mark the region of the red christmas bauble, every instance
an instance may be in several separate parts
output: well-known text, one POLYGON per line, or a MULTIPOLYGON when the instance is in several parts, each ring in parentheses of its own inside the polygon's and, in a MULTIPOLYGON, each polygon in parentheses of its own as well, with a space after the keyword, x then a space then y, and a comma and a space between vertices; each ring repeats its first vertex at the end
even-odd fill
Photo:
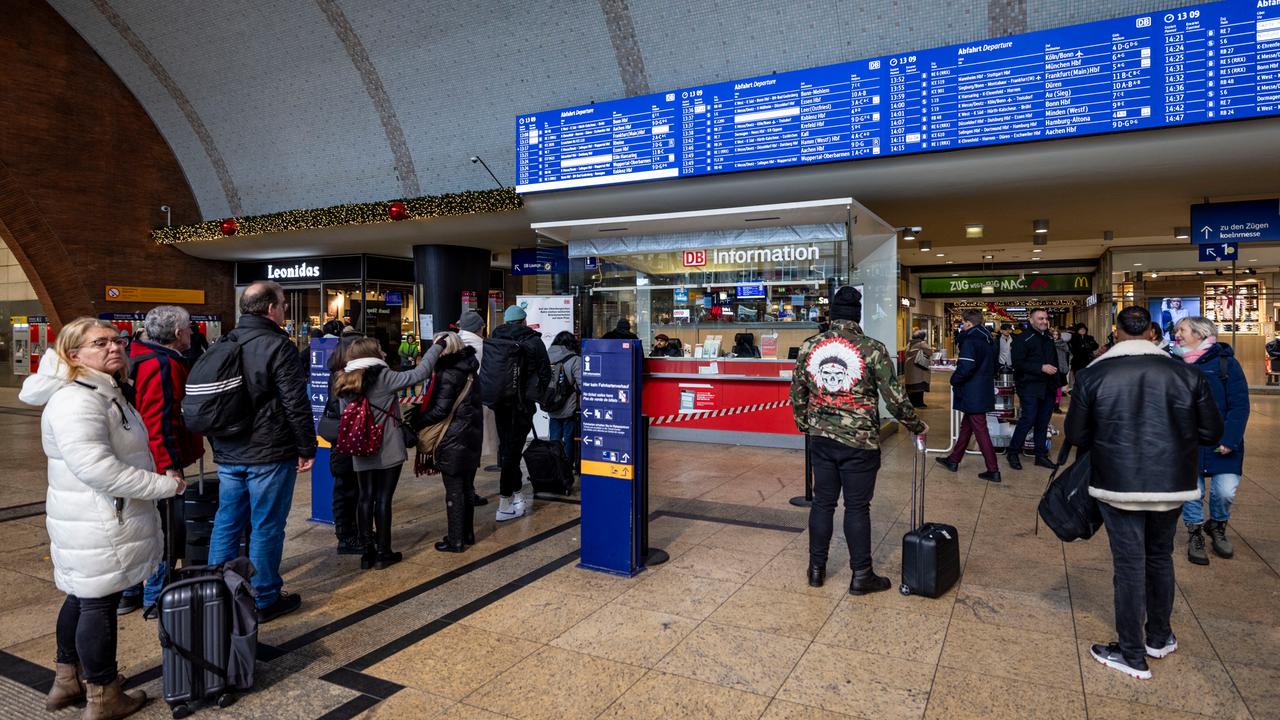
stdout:
POLYGON ((409 218, 409 213, 405 204, 400 201, 396 201, 389 204, 387 211, 390 218, 395 221, 403 220, 409 218))
POLYGON ((223 221, 220 226, 220 230, 222 234, 228 236, 235 235, 238 231, 238 223, 234 218, 230 218, 223 221))

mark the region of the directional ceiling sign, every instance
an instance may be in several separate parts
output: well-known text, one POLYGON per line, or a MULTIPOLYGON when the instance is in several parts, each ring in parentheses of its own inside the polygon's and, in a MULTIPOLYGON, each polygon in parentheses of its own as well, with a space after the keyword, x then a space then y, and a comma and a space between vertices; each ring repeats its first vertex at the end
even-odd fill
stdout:
POLYGON ((1209 244, 1203 244, 1199 245, 1199 261, 1204 262, 1232 261, 1238 257, 1238 244, 1234 242, 1229 243, 1209 244))
POLYGON ((1280 241, 1280 199, 1268 199, 1236 202, 1200 204, 1191 205, 1191 219, 1192 241, 1197 244, 1219 244, 1223 243, 1280 241))

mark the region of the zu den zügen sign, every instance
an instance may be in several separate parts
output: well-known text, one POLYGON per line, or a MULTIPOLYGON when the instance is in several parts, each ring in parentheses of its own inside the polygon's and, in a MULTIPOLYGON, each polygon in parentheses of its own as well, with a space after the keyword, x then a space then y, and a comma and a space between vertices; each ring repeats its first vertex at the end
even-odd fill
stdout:
POLYGON ((1059 274, 1029 275, 950 277, 940 277, 920 278, 921 295, 925 297, 935 296, 1023 295, 1089 295, 1092 291, 1091 274, 1059 274), (984 286, 990 286, 995 290, 984 292, 984 286))

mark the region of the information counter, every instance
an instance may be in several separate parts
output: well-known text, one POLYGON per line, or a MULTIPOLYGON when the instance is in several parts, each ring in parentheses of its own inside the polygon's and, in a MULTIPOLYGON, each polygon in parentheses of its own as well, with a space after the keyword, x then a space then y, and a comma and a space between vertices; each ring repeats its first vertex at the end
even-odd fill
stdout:
POLYGON ((789 396, 794 360, 662 358, 647 358, 644 365, 643 400, 644 414, 651 418, 651 438, 701 442, 793 448, 803 448, 803 437, 795 427, 789 396))

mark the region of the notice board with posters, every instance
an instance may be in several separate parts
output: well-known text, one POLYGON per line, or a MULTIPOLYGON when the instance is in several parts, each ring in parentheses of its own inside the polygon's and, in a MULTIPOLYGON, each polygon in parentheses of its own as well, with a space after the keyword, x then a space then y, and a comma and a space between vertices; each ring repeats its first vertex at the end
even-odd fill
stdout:
MULTIPOLYGON (((518 295, 515 303, 526 312, 526 326, 541 334, 544 345, 549 349, 556 335, 563 331, 574 332, 574 296, 556 296, 518 295)), ((534 428, 540 437, 546 438, 549 429, 549 415, 540 408, 534 418, 534 428)))

